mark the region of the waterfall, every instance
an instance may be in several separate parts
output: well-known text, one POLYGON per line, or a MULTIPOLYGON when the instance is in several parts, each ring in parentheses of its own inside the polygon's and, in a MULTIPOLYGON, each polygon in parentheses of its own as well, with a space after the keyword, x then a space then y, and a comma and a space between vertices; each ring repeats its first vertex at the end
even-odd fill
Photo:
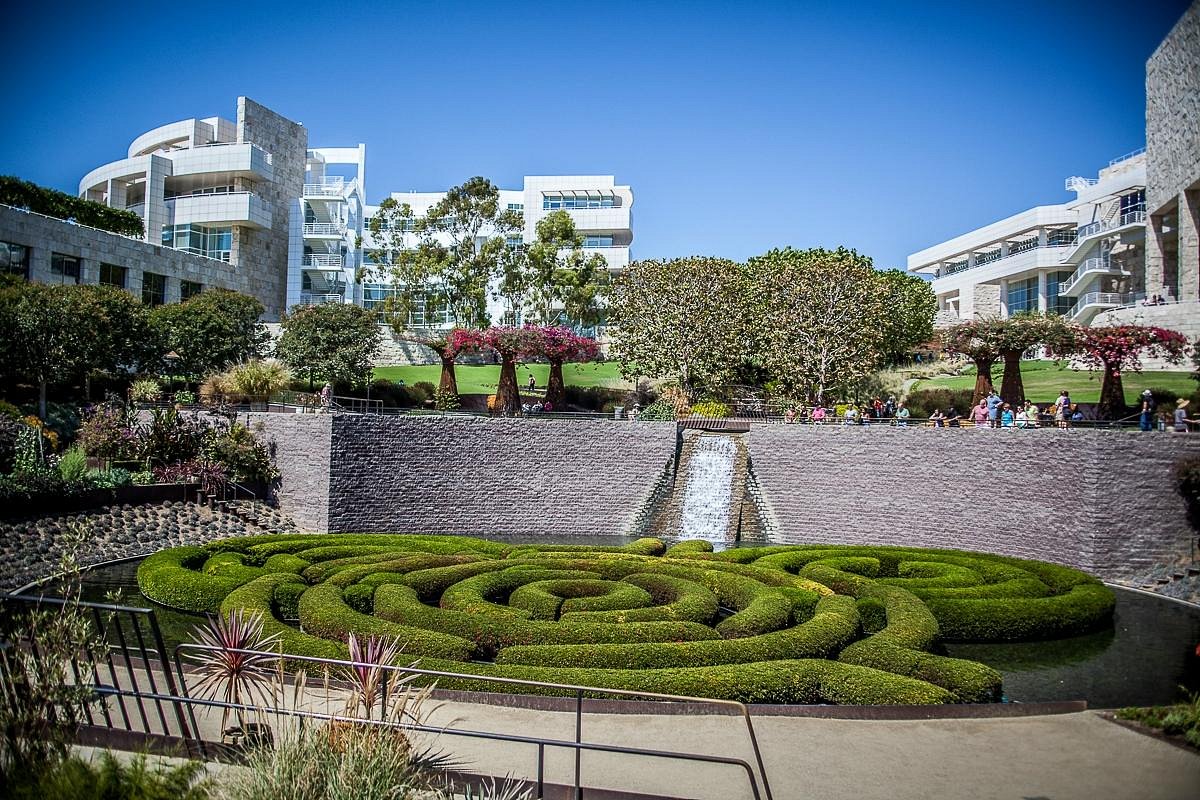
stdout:
POLYGON ((737 448, 731 439, 723 436, 701 436, 687 462, 686 481, 682 500, 678 536, 682 539, 723 540, 729 531, 731 513, 732 485, 737 448))

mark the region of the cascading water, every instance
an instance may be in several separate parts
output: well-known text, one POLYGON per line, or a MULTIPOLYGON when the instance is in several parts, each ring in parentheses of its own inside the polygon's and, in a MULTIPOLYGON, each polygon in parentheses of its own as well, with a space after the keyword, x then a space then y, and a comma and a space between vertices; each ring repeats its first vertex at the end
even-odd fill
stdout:
POLYGON ((678 536, 682 539, 725 539, 730 526, 732 487, 736 450, 736 446, 731 439, 721 436, 701 436, 697 442, 687 464, 686 481, 682 500, 678 536))

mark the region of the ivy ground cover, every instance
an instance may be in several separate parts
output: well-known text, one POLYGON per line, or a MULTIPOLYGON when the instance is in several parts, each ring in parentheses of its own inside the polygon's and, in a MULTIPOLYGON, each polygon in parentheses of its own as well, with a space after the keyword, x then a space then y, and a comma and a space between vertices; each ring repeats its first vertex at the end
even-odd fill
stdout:
MULTIPOLYGON (((623 546, 513 545, 459 536, 283 535, 226 539, 201 547, 169 548, 146 559, 138 570, 138 586, 150 600, 186 611, 227 614, 237 609, 260 614, 287 654, 345 658, 348 635, 395 637, 403 643, 402 660, 430 670, 770 703, 917 704, 992 702, 1001 697, 1001 675, 981 663, 938 655, 940 641, 1010 641, 1070 636, 1108 624, 1115 601, 1110 589, 1081 571, 1041 562, 961 551, 884 547, 805 545, 712 550, 710 543, 692 540, 669 547, 653 538, 623 546)), ((440 687, 505 692, 504 683, 442 678, 440 687)))

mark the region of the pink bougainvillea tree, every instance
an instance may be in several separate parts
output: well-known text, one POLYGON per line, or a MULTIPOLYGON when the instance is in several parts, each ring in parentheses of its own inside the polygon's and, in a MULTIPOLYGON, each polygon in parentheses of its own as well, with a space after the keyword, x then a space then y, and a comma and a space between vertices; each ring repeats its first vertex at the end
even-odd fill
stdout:
POLYGON ((1122 377, 1122 373, 1128 369, 1140 373, 1142 356, 1157 357, 1173 364, 1181 363, 1189 345, 1188 339, 1182 333, 1161 327, 1136 325, 1117 325, 1119 326, 1076 327, 1071 341, 1056 349, 1059 354, 1073 357, 1089 370, 1104 370, 1098 413, 1101 418, 1113 419, 1123 415, 1126 409, 1122 377))
POLYGON ((456 352, 478 352, 490 350, 500 355, 501 367, 496 396, 495 409, 499 414, 519 414, 521 403, 516 375, 516 361, 525 357, 538 354, 540 337, 534 327, 493 327, 485 330, 472 330, 460 329, 451 333, 450 341, 457 348, 456 352))
POLYGON ((577 335, 568 328, 554 326, 536 328, 536 354, 546 359, 549 364, 549 375, 546 393, 546 400, 555 409, 563 409, 566 399, 565 384, 563 376, 563 364, 567 362, 586 362, 595 360, 599 355, 599 346, 595 340, 577 335))

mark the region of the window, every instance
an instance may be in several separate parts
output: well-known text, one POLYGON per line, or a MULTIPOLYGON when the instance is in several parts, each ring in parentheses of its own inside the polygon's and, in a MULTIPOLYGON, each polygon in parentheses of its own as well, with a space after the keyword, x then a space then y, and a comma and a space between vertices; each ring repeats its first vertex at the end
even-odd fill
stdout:
POLYGON ((142 279, 142 301, 145 305, 152 306, 157 306, 165 303, 166 276, 159 274, 144 271, 142 279))
POLYGON ((100 267, 99 284, 104 285, 111 286, 122 289, 126 288, 127 272, 126 268, 112 264, 102 263, 100 267))
POLYGON ((51 262, 51 270, 54 275, 59 277, 62 283, 72 282, 79 283, 81 271, 81 262, 79 258, 73 257, 58 253, 52 253, 51 262))
POLYGON ((1038 280, 1036 276, 1025 280, 1010 281, 1008 285, 1007 298, 1007 311, 1010 316, 1023 311, 1038 310, 1038 280))
POLYGON ((1068 281, 1073 274, 1070 270, 1047 273, 1047 310, 1062 315, 1067 314, 1074 305, 1075 299, 1070 297, 1060 297, 1058 292, 1060 283, 1068 281))
POLYGON ((1120 197, 1120 212, 1122 215, 1136 211, 1145 211, 1145 190, 1143 189, 1120 197))
POLYGON ((162 241, 164 246, 189 252, 206 257, 227 262, 231 261, 232 237, 232 227, 208 227, 196 224, 183 224, 185 225, 163 226, 162 241))
POLYGON ((547 193, 543 195, 543 210, 570 209, 593 209, 617 207, 615 195, 597 193, 591 194, 584 192, 580 193, 572 192, 562 192, 560 193, 547 193))
POLYGON ((523 212, 524 208, 523 203, 507 203, 507 211, 512 211, 523 212))
POLYGON ((0 241, 0 273, 7 274, 19 275, 27 279, 29 275, 29 249, 23 245, 0 241))
POLYGON ((506 237, 506 246, 510 249, 517 249, 523 246, 523 235, 510 235, 506 237))
POLYGON ((184 302, 193 297, 203 292, 203 284, 191 281, 181 280, 180 285, 180 301, 184 302))
POLYGON ((614 246, 612 235, 585 235, 583 243, 583 247, 596 248, 609 248, 614 246))

